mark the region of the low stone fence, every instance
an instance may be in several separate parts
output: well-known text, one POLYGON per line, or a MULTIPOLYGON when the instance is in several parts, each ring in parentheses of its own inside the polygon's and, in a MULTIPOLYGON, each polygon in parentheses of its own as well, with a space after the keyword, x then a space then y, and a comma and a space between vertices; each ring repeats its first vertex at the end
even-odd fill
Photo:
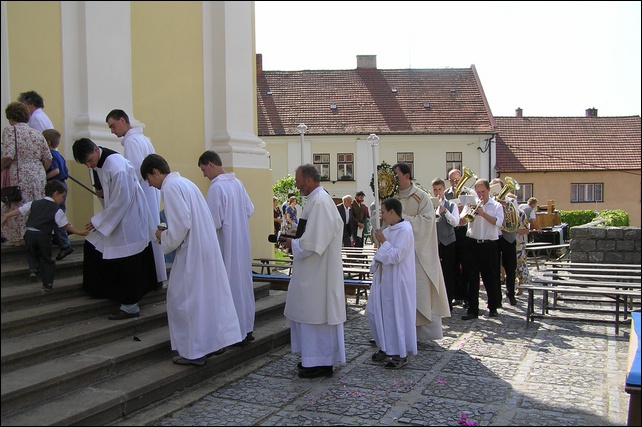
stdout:
POLYGON ((641 241, 642 231, 641 227, 609 227, 599 226, 599 221, 587 224, 573 227, 570 232, 571 236, 570 245, 570 262, 585 262, 627 264, 640 264, 642 257, 642 245, 641 241))

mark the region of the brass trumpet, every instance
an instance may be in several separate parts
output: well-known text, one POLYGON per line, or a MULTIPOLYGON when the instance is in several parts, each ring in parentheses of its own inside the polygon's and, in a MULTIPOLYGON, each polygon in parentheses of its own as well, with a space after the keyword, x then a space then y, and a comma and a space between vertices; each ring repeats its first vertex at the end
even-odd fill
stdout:
POLYGON ((473 222, 476 218, 477 212, 484 204, 482 200, 479 200, 473 209, 470 210, 466 213, 461 216, 467 223, 473 222))

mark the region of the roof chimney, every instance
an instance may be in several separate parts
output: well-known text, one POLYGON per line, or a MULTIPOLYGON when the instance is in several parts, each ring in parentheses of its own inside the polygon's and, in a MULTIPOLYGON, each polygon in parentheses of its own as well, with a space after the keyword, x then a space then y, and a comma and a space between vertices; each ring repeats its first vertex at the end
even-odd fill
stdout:
POLYGON ((523 109, 522 111, 522 109, 518 107, 515 111, 515 116, 521 118, 522 116, 523 109))
POLYGON ((376 55, 357 55, 357 69, 376 69, 376 55))
POLYGON ((590 108, 585 110, 586 116, 587 117, 596 117, 598 116, 597 111, 599 111, 595 108, 590 108))
POLYGON ((261 78, 262 76, 263 69, 262 66, 262 54, 258 53, 260 54, 256 54, 256 68, 257 78, 261 78))

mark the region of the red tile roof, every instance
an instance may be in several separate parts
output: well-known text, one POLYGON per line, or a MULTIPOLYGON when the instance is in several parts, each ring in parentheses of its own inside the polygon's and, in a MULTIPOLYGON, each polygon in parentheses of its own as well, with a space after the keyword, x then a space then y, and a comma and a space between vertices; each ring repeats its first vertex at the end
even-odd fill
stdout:
POLYGON ((469 69, 410 69, 384 70, 373 68, 360 68, 349 70, 257 71, 258 136, 299 135, 295 127, 302 122, 308 126, 308 135, 382 134, 469 134, 493 132, 494 123, 473 64, 469 69), (336 104, 336 109, 331 109, 330 104, 336 104), (423 106, 427 101, 429 108, 423 106))
POLYGON ((594 170, 602 170, 641 169, 641 163, 641 120, 639 115, 628 117, 495 117, 498 130, 496 163, 498 171, 502 173, 515 172, 594 170))

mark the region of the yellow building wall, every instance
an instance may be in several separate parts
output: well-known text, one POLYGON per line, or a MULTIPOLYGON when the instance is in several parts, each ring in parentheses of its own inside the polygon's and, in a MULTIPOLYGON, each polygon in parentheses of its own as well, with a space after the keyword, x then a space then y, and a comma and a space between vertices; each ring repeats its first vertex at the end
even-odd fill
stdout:
MULTIPOLYGON (((197 165, 198 157, 207 149, 204 134, 204 119, 203 32, 202 2, 151 2, 135 1, 130 3, 131 25, 132 94, 122 94, 133 101, 133 112, 126 112, 145 125, 144 132, 152 141, 157 153, 168 159, 171 169, 192 181, 206 194, 209 184, 197 165)), ((44 97, 45 111, 62 133, 63 122, 62 47, 60 1, 44 2, 7 2, 7 11, 11 98, 15 100, 20 92, 35 90, 44 97)), ((267 242, 267 235, 272 231, 271 204, 272 171, 268 169, 235 168, 224 165, 227 172, 234 172, 243 182, 255 206, 255 213, 250 221, 253 257, 269 257, 273 255, 273 246, 267 242)), ((70 189, 67 201, 69 220, 81 229, 99 206, 81 187, 69 180, 70 189)), ((88 168, 75 162, 71 150, 73 139, 63 134, 60 150, 67 160, 71 175, 87 183, 88 168)), ((103 52, 118 61, 118 46, 114 46, 114 52, 103 52)), ((124 108, 121 104, 111 108, 124 108)), ((255 110, 246 113, 255 115, 255 110)))
POLYGON ((625 211, 629 214, 630 225, 640 227, 641 223, 640 200, 640 171, 589 171, 585 172, 509 173, 500 177, 510 176, 520 183, 533 183, 533 196, 537 198, 541 206, 546 204, 549 199, 554 200, 555 209, 563 211, 570 210, 594 210, 598 211, 620 209, 625 211), (604 183, 604 202, 576 203, 570 203, 570 183, 604 183))
POLYGON ((132 38, 132 76, 134 111, 136 119, 145 124, 144 132, 153 142, 156 152, 167 159, 172 170, 191 180, 206 194, 209 183, 197 165, 198 157, 204 152, 203 103, 204 94, 203 81, 202 15, 200 2, 131 2, 132 38))

